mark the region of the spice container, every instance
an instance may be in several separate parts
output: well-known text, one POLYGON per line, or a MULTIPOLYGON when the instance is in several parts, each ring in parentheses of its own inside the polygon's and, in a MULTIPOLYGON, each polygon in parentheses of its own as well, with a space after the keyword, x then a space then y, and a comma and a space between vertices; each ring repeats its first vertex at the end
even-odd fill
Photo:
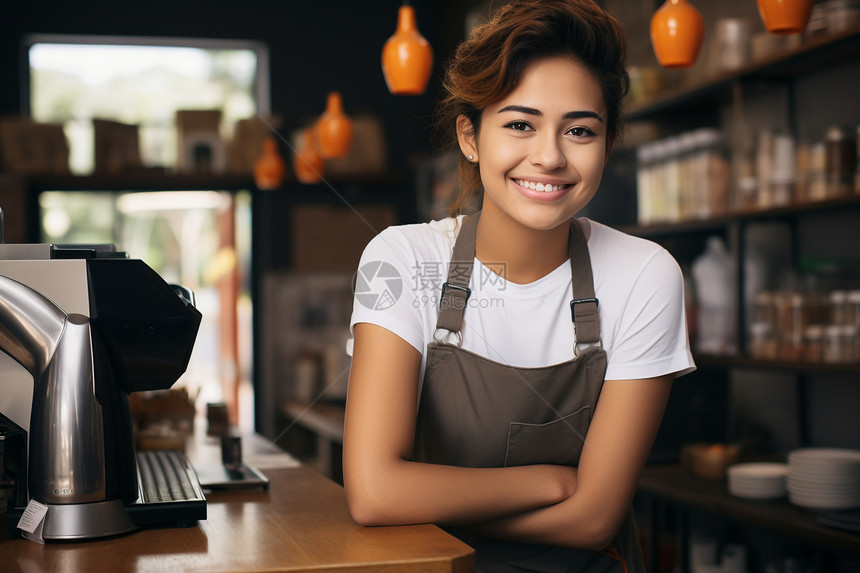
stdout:
POLYGON ((852 290, 847 292, 846 297, 846 324, 850 324, 853 325, 860 330, 860 290, 852 290))
POLYGON ((637 185, 637 214, 639 225, 645 225, 650 224, 653 218, 651 204, 654 191, 651 184, 653 177, 652 173, 654 168, 654 145, 642 145, 637 150, 637 173, 636 177, 637 185))
POLYGON ((755 322, 750 325, 750 342, 749 351, 752 358, 764 360, 775 360, 777 357, 777 340, 774 333, 772 325, 766 322, 755 322))
POLYGON ((767 324, 771 331, 776 331, 776 294, 771 291, 761 291, 754 296, 753 322, 767 324))
POLYGON ((825 328, 825 337, 823 351, 823 356, 824 362, 831 363, 845 363, 854 361, 855 357, 856 329, 853 325, 831 324, 825 328))
POLYGON ((819 363, 823 361, 824 353, 824 325, 816 325, 808 325, 804 332, 804 360, 808 362, 819 363))
POLYGON ((827 198, 827 158, 825 142, 818 142, 810 146, 809 170, 807 174, 806 190, 808 201, 818 201, 827 198))
POLYGON ((847 314, 848 310, 847 306, 847 291, 835 290, 830 293, 829 299, 830 305, 830 322, 833 324, 847 324, 847 314))
POLYGON ((698 142, 695 132, 685 132, 678 137, 678 156, 677 160, 678 182, 678 188, 677 205, 674 213, 679 221, 691 219, 694 213, 696 200, 695 196, 697 185, 706 185, 706 181, 697 181, 695 177, 695 155, 698 142))
POLYGON ((856 140, 853 133, 841 126, 831 126, 827 131, 825 136, 826 156, 827 197, 838 197, 849 193, 853 187, 856 156, 856 140))
POLYGON ((770 208, 773 204, 771 184, 771 178, 773 170, 773 160, 774 136, 770 131, 764 130, 759 133, 757 142, 756 165, 756 172, 758 189, 757 208, 764 209, 770 208))
POLYGON ((804 298, 799 292, 781 292, 776 295, 776 322, 779 339, 779 345, 778 354, 780 359, 792 361, 799 361, 803 359, 803 337, 805 324, 804 317, 804 298))
POLYGON ((796 172, 795 173, 795 201, 799 203, 804 203, 810 200, 808 190, 809 185, 808 181, 811 168, 811 145, 807 143, 799 143, 796 148, 795 157, 796 172))
POLYGON ((776 134, 773 139, 773 153, 772 170, 769 183, 771 188, 770 196, 771 206, 786 206, 794 201, 795 159, 794 140, 790 135, 782 134, 776 134))
MULTIPOLYGON (((854 192, 860 195, 860 145, 857 145, 857 151, 856 164, 854 184, 854 192)), ((858 125, 857 130, 857 140, 860 141, 860 125, 858 125)))
POLYGON ((750 60, 750 37, 752 29, 752 24, 750 20, 745 18, 727 18, 716 21, 716 32, 717 54, 718 52, 717 63, 720 70, 732 70, 744 66, 750 60))

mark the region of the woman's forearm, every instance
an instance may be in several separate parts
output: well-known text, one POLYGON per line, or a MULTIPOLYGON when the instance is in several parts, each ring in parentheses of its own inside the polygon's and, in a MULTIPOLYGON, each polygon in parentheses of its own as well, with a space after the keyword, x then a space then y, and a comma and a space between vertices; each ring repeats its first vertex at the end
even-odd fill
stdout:
POLYGON ((396 462, 345 474, 345 483, 350 510, 355 520, 364 525, 388 525, 431 522, 446 525, 463 525, 479 523, 517 514, 556 503, 569 497, 575 488, 575 470, 569 467, 545 465, 502 468, 467 468, 428 464, 401 460, 396 462))
POLYGON ((515 515, 489 521, 469 528, 475 533, 486 536, 523 542, 538 543, 598 550, 602 549, 608 545, 613 535, 605 526, 604 522, 594 517, 599 514, 574 497, 560 503, 531 510, 515 515))

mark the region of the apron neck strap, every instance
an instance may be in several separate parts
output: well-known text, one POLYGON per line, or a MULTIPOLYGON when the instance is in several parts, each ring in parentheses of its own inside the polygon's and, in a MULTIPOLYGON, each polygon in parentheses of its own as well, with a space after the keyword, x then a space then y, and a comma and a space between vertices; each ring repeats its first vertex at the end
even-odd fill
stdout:
MULTIPOLYGON (((481 212, 463 218, 454 247, 447 280, 443 285, 440 300, 440 309, 436 327, 456 334, 460 331, 465 310, 471 292, 469 284, 474 263, 476 244, 476 233, 481 212)), ((578 223, 571 219, 568 244, 574 297, 570 304, 577 344, 586 344, 600 342, 599 318, 594 290, 592 269, 586 239, 578 223)))

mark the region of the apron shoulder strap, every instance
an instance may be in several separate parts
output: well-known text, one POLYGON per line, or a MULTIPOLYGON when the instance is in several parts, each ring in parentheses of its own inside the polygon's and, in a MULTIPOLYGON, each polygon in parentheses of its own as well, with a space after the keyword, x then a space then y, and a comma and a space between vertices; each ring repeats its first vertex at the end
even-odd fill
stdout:
POLYGON ((573 299, 570 304, 571 316, 574 326, 576 344, 594 344, 600 342, 600 332, 598 308, 598 301, 595 297, 592 268, 586 239, 579 223, 572 219, 570 225, 569 248, 573 293, 573 299))
POLYGON ((474 263, 477 225, 480 217, 480 211, 464 218, 455 243, 449 268, 447 281, 443 284, 440 299, 440 310, 437 320, 436 328, 456 332, 460 331, 467 302, 470 294, 469 284, 474 263))

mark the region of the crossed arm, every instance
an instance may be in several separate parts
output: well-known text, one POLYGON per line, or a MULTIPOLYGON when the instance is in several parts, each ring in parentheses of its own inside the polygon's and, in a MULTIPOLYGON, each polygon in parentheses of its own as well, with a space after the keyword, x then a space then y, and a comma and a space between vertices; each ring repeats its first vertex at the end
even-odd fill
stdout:
POLYGON ((610 542, 627 514, 668 398, 672 376, 630 381, 605 381, 578 467, 540 465, 499 468, 462 468, 409 461, 413 444, 421 354, 396 335, 376 325, 360 323, 355 326, 354 347, 347 401, 344 440, 344 484, 351 515, 362 525, 388 525, 431 522, 446 525, 468 525, 488 536, 600 550, 610 542))

